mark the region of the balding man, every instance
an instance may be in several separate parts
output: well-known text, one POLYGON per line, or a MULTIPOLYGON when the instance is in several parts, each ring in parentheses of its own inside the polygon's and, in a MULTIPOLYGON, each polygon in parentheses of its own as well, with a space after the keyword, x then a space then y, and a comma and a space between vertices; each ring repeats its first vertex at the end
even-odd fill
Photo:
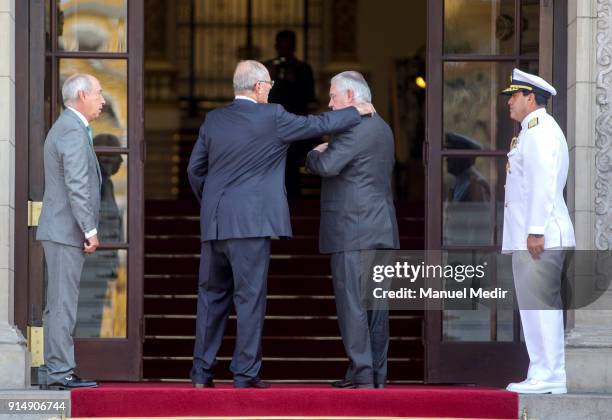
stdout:
POLYGON ((287 149, 291 142, 342 131, 360 123, 360 113, 370 113, 374 109, 367 103, 341 111, 325 113, 319 116, 299 116, 286 112, 280 104, 268 104, 268 94, 274 83, 264 65, 255 61, 242 61, 237 65, 233 80, 235 99, 231 104, 208 113, 202 126, 188 166, 189 181, 201 207, 201 253, 195 347, 191 377, 195 388, 212 387, 216 356, 222 341, 227 320, 233 300, 237 317, 236 345, 230 368, 234 376, 234 386, 238 388, 266 388, 270 385, 261 381, 258 375, 261 365, 261 340, 266 304, 266 286, 270 249, 270 237, 288 237, 292 235, 284 183, 284 177, 287 149))
POLYGON ((73 332, 75 328, 80 281, 85 255, 94 252, 98 246, 97 226, 99 221, 101 174, 99 165, 93 146, 92 130, 89 123, 99 116, 105 103, 100 84, 94 76, 79 74, 70 77, 63 83, 62 96, 66 109, 50 129, 44 144, 44 163, 45 185, 42 208, 36 239, 42 242, 46 262, 47 278, 46 304, 43 316, 44 332, 44 355, 46 371, 46 385, 59 388, 97 387, 95 382, 82 380, 74 372, 76 366, 74 354, 73 332))

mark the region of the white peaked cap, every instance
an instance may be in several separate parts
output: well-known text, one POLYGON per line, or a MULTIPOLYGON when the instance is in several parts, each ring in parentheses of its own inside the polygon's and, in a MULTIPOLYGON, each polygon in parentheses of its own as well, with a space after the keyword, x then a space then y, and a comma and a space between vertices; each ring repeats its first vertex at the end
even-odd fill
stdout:
POLYGON ((510 95, 517 91, 527 91, 541 94, 547 97, 557 95, 556 89, 542 78, 515 68, 512 72, 510 86, 501 92, 501 94, 510 95))

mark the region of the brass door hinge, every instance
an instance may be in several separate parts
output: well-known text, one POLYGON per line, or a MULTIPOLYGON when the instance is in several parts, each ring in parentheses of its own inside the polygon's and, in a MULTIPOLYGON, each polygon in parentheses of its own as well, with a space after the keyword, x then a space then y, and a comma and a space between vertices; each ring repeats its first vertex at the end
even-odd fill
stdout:
POLYGON ((38 201, 28 201, 28 226, 30 227, 34 226, 38 226, 40 216, 42 209, 42 202, 38 201))
POLYGON ((27 345, 28 349, 31 353, 31 367, 41 367, 44 363, 44 334, 42 326, 27 326, 27 345))

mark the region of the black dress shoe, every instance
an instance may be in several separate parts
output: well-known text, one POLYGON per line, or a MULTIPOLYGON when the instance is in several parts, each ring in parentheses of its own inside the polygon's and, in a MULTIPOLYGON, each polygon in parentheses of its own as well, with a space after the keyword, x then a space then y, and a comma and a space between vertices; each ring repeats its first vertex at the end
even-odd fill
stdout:
POLYGON ((93 381, 87 381, 80 378, 74 374, 70 374, 56 382, 48 384, 48 389, 64 389, 87 388, 94 388, 98 386, 97 382, 93 381))
POLYGON ((332 382, 331 386, 336 388, 347 389, 372 389, 378 387, 373 384, 367 383, 361 384, 355 383, 349 380, 341 380, 333 382, 332 382))
POLYGON ((260 378, 254 378, 254 379, 244 382, 238 382, 234 381, 234 388, 254 388, 263 389, 270 388, 271 384, 267 382, 262 381, 260 378))
POLYGON ((355 384, 352 381, 344 379, 345 380, 340 380, 332 382, 331 385, 332 387, 339 388, 355 388, 355 384))
POLYGON ((209 379, 201 383, 199 383, 197 382, 193 384, 194 388, 199 388, 197 389, 206 388, 213 388, 215 387, 214 383, 212 379, 209 379))

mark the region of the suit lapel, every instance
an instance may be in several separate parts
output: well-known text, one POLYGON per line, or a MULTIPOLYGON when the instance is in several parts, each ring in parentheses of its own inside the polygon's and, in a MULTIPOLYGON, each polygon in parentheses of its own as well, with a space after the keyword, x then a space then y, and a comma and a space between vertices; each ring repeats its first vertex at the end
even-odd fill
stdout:
POLYGON ((100 185, 102 184, 102 178, 101 171, 97 157, 94 150, 92 142, 89 141, 89 134, 86 126, 81 120, 74 112, 69 109, 64 109, 63 114, 75 121, 81 128, 85 137, 85 141, 87 142, 90 152, 90 157, 94 160, 99 181, 100 185))
POLYGON ((76 121, 79 126, 80 126, 87 141, 89 145, 90 144, 88 140, 89 138, 88 132, 86 127, 82 120, 72 111, 69 109, 65 109, 63 112, 64 115, 66 115, 76 121))
POLYGON ((102 179, 101 170, 97 157, 94 152, 93 156, 95 163, 99 181, 101 187, 102 183, 102 179))

